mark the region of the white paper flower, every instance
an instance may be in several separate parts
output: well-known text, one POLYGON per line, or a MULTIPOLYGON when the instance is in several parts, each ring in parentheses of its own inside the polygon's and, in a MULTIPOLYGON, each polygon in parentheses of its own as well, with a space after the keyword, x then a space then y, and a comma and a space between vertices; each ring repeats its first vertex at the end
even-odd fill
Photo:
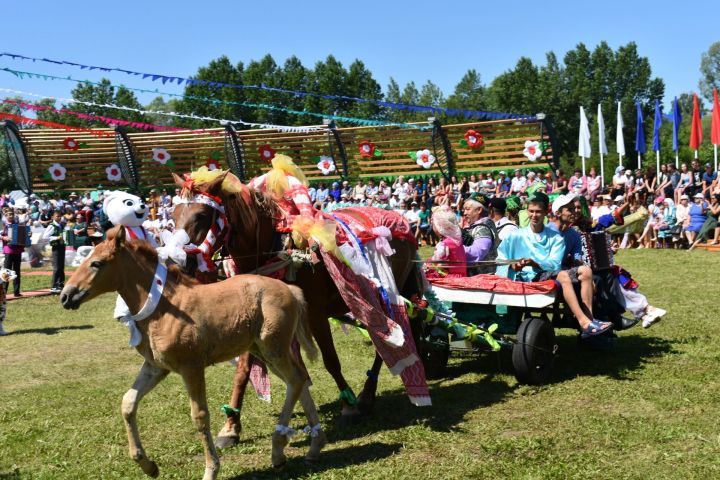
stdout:
POLYGON ((542 156, 542 152, 540 144, 538 141, 529 141, 529 140, 525 142, 523 153, 530 161, 535 161, 542 156))
POLYGON ((425 169, 429 169, 434 163, 436 159, 430 152, 429 149, 426 149, 417 151, 416 156, 416 163, 421 166, 425 169))
POLYGON ((53 181, 64 181, 66 176, 66 168, 62 166, 62 165, 58 163, 54 163, 47 169, 53 181))
POLYGON ((171 156, 167 150, 163 148, 153 148, 152 151, 153 156, 153 160, 163 165, 165 165, 171 158, 171 156))
POLYGON ((113 163, 105 169, 106 171, 107 178, 109 181, 116 182, 121 180, 121 171, 118 165, 113 163))
POLYGON ((318 164, 317 165, 318 169, 324 174, 322 175, 328 175, 336 170, 335 164, 332 156, 321 156, 318 164))

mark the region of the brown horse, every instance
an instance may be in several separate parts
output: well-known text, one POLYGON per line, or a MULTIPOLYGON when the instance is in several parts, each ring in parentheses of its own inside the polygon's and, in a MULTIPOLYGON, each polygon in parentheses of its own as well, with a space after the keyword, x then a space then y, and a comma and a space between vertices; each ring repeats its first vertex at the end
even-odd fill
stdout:
POLYGON ((137 349, 145 361, 132 387, 123 397, 122 410, 128 436, 130 455, 148 476, 156 477, 159 472, 157 465, 148 458, 142 446, 136 421, 136 413, 140 400, 172 371, 181 374, 190 398, 191 414, 202 441, 205 453, 205 480, 216 479, 219 469, 219 459, 213 444, 206 396, 205 369, 209 365, 230 359, 248 350, 265 361, 287 385, 286 398, 272 440, 272 464, 278 466, 285 462, 284 448, 293 430, 288 427, 294 406, 299 398, 310 424, 311 444, 307 458, 316 458, 326 441, 315 406, 307 386, 309 377, 292 343, 295 338, 311 358, 318 353, 308 330, 305 301, 300 289, 270 278, 253 275, 240 275, 220 284, 202 285, 173 266, 166 269, 151 246, 145 241, 126 241, 125 228, 110 230, 107 240, 99 245, 70 278, 60 296, 63 308, 76 309, 83 303, 105 292, 117 291, 136 317, 148 316, 131 320, 141 335, 137 349))
MULTIPOLYGON (((274 255, 273 250, 277 250, 275 224, 279 215, 277 205, 270 196, 245 186, 232 173, 224 172, 215 179, 204 184, 194 184, 190 190, 186 181, 174 174, 176 183, 188 198, 198 192, 207 193, 222 200, 230 227, 230 232, 225 247, 241 272, 250 272, 262 265, 274 255)), ((374 405, 378 374, 383 361, 377 353, 361 394, 356 398, 344 377, 333 341, 328 318, 344 316, 348 309, 324 265, 322 261, 314 266, 299 269, 294 283, 302 289, 308 304, 308 312, 311 332, 321 351, 325 368, 334 379, 340 394, 343 423, 352 422, 361 412, 368 413, 374 405)), ((216 439, 216 445, 221 448, 237 444, 241 428, 239 412, 249 377, 250 361, 247 356, 240 359, 234 380, 234 385, 229 404, 235 411, 228 414, 227 422, 216 439)), ((185 230, 193 244, 201 244, 218 213, 205 203, 185 203, 176 206, 173 215, 176 228, 185 230)), ((394 277, 401 294, 407 298, 419 290, 413 262, 416 257, 416 245, 395 239, 390 242, 396 253, 390 257, 394 277)))

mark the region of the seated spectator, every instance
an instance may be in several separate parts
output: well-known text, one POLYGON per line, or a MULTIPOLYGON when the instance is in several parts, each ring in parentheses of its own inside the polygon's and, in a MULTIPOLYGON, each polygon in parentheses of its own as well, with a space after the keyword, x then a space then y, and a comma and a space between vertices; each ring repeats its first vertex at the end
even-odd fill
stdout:
POLYGON ((357 182, 353 190, 352 198, 357 202, 361 202, 365 200, 366 184, 365 186, 364 182, 362 178, 357 180, 357 182))
POLYGON ((418 212, 419 222, 415 235, 419 246, 424 239, 426 245, 435 245, 435 237, 433 233, 431 221, 431 212, 427 207, 425 203, 420 203, 420 211, 418 212))
POLYGON ((341 196, 345 194, 348 199, 353 197, 353 187, 350 186, 348 180, 343 180, 342 185, 341 196))
POLYGON ((511 180, 507 176, 505 171, 500 171, 498 175, 499 175, 497 180, 495 180, 495 196, 506 197, 510 194, 511 186, 511 180))
POLYGON ((340 200, 342 192, 340 186, 339 182, 333 182, 330 191, 329 189, 329 194, 336 203, 340 200))
POLYGON ((690 195, 690 193, 685 191, 689 189, 691 190, 693 185, 693 179, 692 172, 689 171, 687 164, 682 163, 679 177, 679 181, 675 189, 674 194, 674 200, 676 204, 679 203, 680 197, 681 195, 686 194, 690 195))
POLYGON ((416 231, 418 228, 420 220, 419 216, 419 212, 418 203, 414 201, 410 202, 409 200, 405 202, 406 210, 403 215, 408 222, 410 226, 411 231, 416 231))
POLYGON ((592 279, 581 283, 581 275, 584 279, 588 270, 566 271, 561 269, 565 253, 565 242, 561 234, 545 226, 544 222, 547 214, 549 200, 547 195, 539 192, 529 198, 528 211, 530 225, 515 232, 499 245, 498 260, 520 259, 512 264, 498 267, 497 274, 519 281, 540 281, 552 279, 558 283, 566 303, 578 321, 581 329, 581 337, 585 338, 604 333, 612 328, 612 324, 594 319, 592 315, 592 289, 589 295, 587 290, 592 287, 592 279), (580 284, 586 288, 582 293, 582 301, 577 297, 573 284, 580 284))
POLYGON ((582 175, 582 171, 579 169, 575 169, 574 174, 570 177, 569 182, 569 192, 578 195, 584 195, 587 190, 586 178, 582 175))
POLYGON ((717 179, 717 172, 714 172, 712 164, 706 162, 705 167, 705 171, 702 175, 701 192, 708 199, 711 195, 711 188, 715 183, 717 179))
POLYGON ((370 178, 368 181, 365 192, 365 198, 368 200, 373 200, 373 201, 377 200, 378 191, 379 189, 377 185, 375 185, 375 182, 373 178, 370 178))
POLYGON ((688 211, 688 217, 685 221, 684 226, 684 231, 689 245, 693 245, 700 230, 705 222, 706 216, 706 212, 704 195, 700 192, 694 195, 694 203, 689 206, 688 211))
POLYGON ((489 261, 496 259, 499 240, 494 221, 488 217, 487 198, 481 194, 473 195, 464 202, 463 211, 463 242, 469 275, 475 275, 481 273, 493 273, 494 265, 481 266, 478 262, 489 261))
POLYGON ((527 179, 522 174, 521 169, 516 169, 514 173, 514 177, 511 182, 510 194, 519 196, 520 194, 524 192, 527 183, 527 179))
POLYGON ((601 191, 602 187, 601 181, 601 177, 597 175, 596 168, 592 167, 589 172, 589 174, 586 178, 586 182, 587 188, 586 193, 590 200, 594 202, 601 191))
POLYGON ((466 259, 462 241, 462 233, 457 221, 457 217, 453 211, 446 206, 437 208, 432 217, 433 230, 440 240, 437 245, 434 253, 430 260, 426 265, 426 272, 429 278, 450 276, 459 277, 467 277, 466 259))

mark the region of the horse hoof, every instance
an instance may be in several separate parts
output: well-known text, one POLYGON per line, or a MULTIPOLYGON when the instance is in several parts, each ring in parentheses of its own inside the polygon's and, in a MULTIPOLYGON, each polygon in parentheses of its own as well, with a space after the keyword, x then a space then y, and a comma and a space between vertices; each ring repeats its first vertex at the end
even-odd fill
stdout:
POLYGON ((229 436, 220 436, 216 437, 215 444, 216 448, 221 449, 232 447, 239 444, 239 436, 235 435, 229 436))
POLYGON ((362 419, 362 414, 358 411, 351 413, 343 413, 339 420, 339 427, 347 427, 356 425, 360 423, 362 419))
POLYGON ((368 395, 361 393, 358 397, 357 407, 359 411, 362 415, 368 415, 372 413, 374 406, 375 401, 374 396, 368 395))
POLYGON ((324 431, 321 430, 316 437, 312 437, 311 441, 311 445, 309 450, 305 457, 305 461, 311 462, 317 460, 322 449, 326 446, 327 442, 327 438, 324 431))
POLYGON ((159 469, 157 465, 154 461, 148 460, 141 463, 141 467, 144 473, 149 476, 156 479, 159 475, 159 469))

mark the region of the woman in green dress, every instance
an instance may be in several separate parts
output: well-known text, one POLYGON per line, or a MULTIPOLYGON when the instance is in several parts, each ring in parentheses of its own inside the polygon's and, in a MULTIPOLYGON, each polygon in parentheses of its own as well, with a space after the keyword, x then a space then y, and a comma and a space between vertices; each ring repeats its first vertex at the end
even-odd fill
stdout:
POLYGON ((74 235, 73 247, 76 249, 82 246, 85 246, 89 244, 89 241, 87 229, 87 224, 85 218, 81 213, 77 213, 75 220, 75 224, 72 231, 74 235))

